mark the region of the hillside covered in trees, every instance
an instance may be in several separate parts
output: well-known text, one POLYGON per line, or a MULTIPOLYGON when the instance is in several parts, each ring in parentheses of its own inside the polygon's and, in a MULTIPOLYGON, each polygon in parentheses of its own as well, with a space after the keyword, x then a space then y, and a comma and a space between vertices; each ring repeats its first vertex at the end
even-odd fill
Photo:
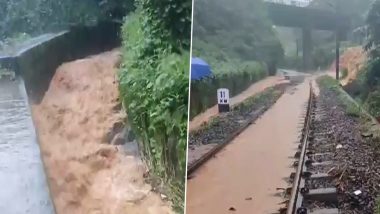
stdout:
POLYGON ((275 63, 281 59, 283 55, 283 51, 280 42, 276 36, 271 23, 267 16, 262 0, 241 0, 237 1, 219 0, 195 0, 194 13, 193 55, 205 58, 213 67, 216 72, 233 72, 242 68, 242 64, 249 62, 257 62, 265 64, 271 64, 275 63))
POLYGON ((65 29, 71 26, 83 24, 87 25, 94 24, 102 20, 119 19, 120 22, 128 12, 134 9, 134 1, 132 0, 125 1, 121 0, 83 0, 79 1, 67 0, 32 0, 4 0, 0 2, 0 40, 5 38, 14 36, 20 33, 25 33, 33 35, 65 29))

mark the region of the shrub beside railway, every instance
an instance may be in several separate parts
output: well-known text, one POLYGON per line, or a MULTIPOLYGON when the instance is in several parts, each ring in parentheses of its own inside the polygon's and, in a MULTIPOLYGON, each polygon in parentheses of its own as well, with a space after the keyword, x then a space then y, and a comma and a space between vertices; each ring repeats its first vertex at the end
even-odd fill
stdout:
POLYGON ((188 83, 191 18, 191 0, 169 1, 139 0, 136 3, 137 10, 126 18, 122 31, 123 43, 123 55, 122 66, 119 75, 121 98, 124 107, 128 114, 128 121, 137 137, 144 158, 150 170, 151 178, 157 180, 166 187, 166 192, 173 203, 174 208, 179 212, 183 211, 186 162, 186 151, 188 108, 188 83))
POLYGON ((240 66, 236 71, 231 72, 222 72, 216 73, 214 77, 191 82, 190 112, 190 118, 196 117, 196 115, 217 104, 216 92, 218 88, 228 88, 230 91, 230 97, 238 94, 248 88, 251 84, 260 80, 267 76, 266 68, 262 65, 256 62, 252 62, 240 66))

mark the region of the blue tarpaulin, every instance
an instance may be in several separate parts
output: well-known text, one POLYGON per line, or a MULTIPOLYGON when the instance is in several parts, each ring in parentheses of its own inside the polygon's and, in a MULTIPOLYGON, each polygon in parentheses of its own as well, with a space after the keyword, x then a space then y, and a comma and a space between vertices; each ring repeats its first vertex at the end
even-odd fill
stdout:
POLYGON ((191 80, 199 80, 206 77, 210 77, 212 76, 212 72, 210 66, 203 60, 199 58, 195 57, 193 57, 191 63, 191 80))

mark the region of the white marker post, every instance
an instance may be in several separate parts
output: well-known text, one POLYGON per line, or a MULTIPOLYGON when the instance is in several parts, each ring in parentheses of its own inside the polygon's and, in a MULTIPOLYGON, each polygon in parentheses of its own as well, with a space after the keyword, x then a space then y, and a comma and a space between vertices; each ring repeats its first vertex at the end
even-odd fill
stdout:
POLYGON ((230 110, 229 90, 225 88, 221 88, 217 90, 218 107, 219 113, 224 112, 229 112, 230 110))

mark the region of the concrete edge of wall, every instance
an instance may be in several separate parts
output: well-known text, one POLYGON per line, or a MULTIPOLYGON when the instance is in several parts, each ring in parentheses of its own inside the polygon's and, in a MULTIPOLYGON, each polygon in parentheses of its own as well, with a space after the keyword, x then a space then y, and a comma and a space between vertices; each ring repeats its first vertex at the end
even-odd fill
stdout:
POLYGON ((39 103, 44 95, 56 70, 62 63, 86 57, 95 54, 113 49, 121 45, 120 32, 121 24, 114 22, 102 22, 95 26, 80 26, 74 27, 69 30, 51 34, 46 34, 46 39, 39 40, 35 43, 19 50, 12 54, 0 56, 0 67, 12 70, 18 75, 21 75, 24 80, 29 99, 34 103, 39 103))
MULTIPOLYGON (((119 23, 102 23, 93 27, 80 27, 67 31, 63 31, 46 38, 18 51, 13 55, 0 56, 0 68, 6 68, 12 70, 17 75, 17 79, 21 81, 24 97, 29 104, 40 102, 44 95, 56 70, 62 63, 113 49, 121 44, 119 34, 121 27, 119 23)), ((36 134, 37 141, 39 141, 36 130, 33 123, 33 128, 36 134)), ((55 201, 51 200, 52 205, 55 210, 54 202, 55 201)), ((45 170, 45 162, 42 161, 45 170)), ((50 197, 50 187, 48 187, 50 197)))

